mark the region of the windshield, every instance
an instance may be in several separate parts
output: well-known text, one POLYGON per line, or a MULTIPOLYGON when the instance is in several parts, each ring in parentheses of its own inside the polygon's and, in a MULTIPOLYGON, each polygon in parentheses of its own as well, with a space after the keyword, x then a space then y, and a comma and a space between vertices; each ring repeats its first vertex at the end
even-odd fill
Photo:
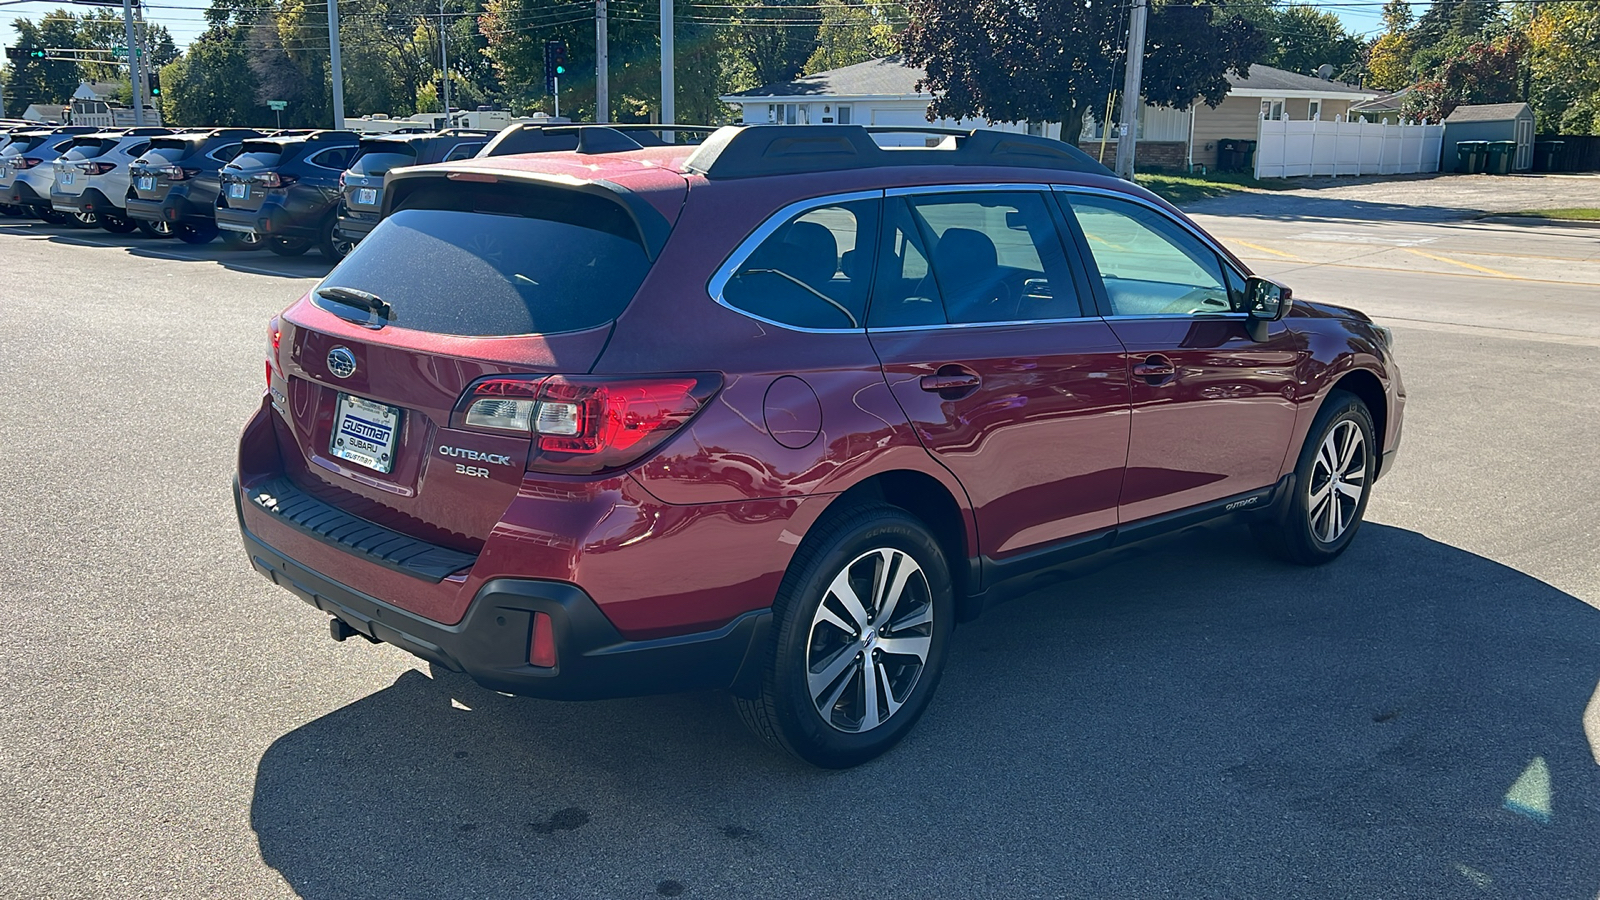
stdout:
POLYGON ((175 141, 154 141, 141 159, 153 165, 162 165, 176 163, 188 156, 199 146, 199 142, 175 141))
POLYGON ((117 143, 113 140, 85 142, 80 140, 75 142, 64 155, 64 159, 75 160, 90 159, 100 156, 117 143))
POLYGON ((244 169, 263 168, 270 168, 278 165, 281 158, 281 153, 275 150, 264 150, 256 149, 238 154, 230 163, 231 166, 244 169))
MULTIPOLYGON (((498 336, 575 331, 599 326, 616 318, 629 303, 651 265, 628 216, 611 201, 568 191, 501 186, 452 186, 418 191, 409 205, 385 218, 327 278, 320 287, 345 287, 376 295, 387 305, 386 323, 409 329, 464 336, 498 336)), ((317 306, 348 317, 350 306, 314 295, 317 306)))

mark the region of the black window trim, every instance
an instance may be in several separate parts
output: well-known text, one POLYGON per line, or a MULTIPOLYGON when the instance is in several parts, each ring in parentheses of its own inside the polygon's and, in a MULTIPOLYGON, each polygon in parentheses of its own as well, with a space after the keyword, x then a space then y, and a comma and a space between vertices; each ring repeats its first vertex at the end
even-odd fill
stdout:
POLYGON ((1092 258, 1092 251, 1071 207, 1069 197, 1060 195, 1082 194, 1107 198, 1134 204, 1155 212, 1175 228, 1197 240, 1214 254, 1224 277, 1225 286, 1231 291, 1226 275, 1230 270, 1243 282, 1250 275, 1233 264, 1230 254, 1215 240, 1205 233, 1177 218, 1157 204, 1136 195, 1088 186, 1055 184, 1050 187, 1060 201, 1060 211, 1067 221, 1082 261, 1081 267, 1088 278, 1102 319, 1113 321, 1161 319, 1236 319, 1242 321, 1250 318, 1246 312, 1210 313, 1157 313, 1122 315, 1114 314, 1102 280, 1098 276, 1098 267, 1092 268, 1087 264, 1092 258))

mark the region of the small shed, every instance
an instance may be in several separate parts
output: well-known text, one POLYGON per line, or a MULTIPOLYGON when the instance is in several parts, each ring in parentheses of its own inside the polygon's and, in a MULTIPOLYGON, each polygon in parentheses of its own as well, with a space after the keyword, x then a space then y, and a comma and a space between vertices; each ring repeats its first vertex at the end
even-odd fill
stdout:
POLYGON ((1534 115, 1527 103, 1496 104, 1459 106, 1444 120, 1445 128, 1442 152, 1447 162, 1453 163, 1457 143, 1464 141, 1515 141, 1517 145, 1512 170, 1525 171, 1533 167, 1534 115))

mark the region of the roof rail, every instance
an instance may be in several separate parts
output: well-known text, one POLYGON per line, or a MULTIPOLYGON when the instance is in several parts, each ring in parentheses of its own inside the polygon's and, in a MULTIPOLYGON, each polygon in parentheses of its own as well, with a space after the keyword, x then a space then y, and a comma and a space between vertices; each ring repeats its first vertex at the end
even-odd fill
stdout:
POLYGON ((1053 169, 1108 176, 1112 172, 1072 145, 1045 137, 992 130, 910 126, 820 125, 747 125, 724 127, 709 137, 686 162, 686 167, 711 179, 730 179, 878 167, 925 165, 987 166, 1053 169), (931 148, 884 148, 871 135, 892 133, 930 135, 951 139, 931 148))
POLYGON ((635 135, 639 132, 681 132, 708 134, 718 130, 715 126, 681 125, 666 125, 651 123, 573 123, 551 124, 518 123, 501 130, 478 155, 483 157, 566 150, 592 154, 637 150, 647 146, 664 146, 668 143, 658 137, 653 139, 635 135))

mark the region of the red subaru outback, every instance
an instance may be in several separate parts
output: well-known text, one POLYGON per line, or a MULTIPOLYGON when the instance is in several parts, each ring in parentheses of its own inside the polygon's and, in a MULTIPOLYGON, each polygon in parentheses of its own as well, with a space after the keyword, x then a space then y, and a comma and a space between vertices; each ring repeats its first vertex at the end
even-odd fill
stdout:
POLYGON ((723 128, 700 145, 475 159, 391 172, 380 226, 316 288, 271 322, 264 400, 242 435, 236 497, 247 553, 259 572, 332 616, 333 635, 388 642, 496 690, 549 698, 595 698, 714 687, 731 689, 754 731, 815 765, 848 766, 875 757, 901 738, 931 702, 955 624, 1082 557, 1213 518, 1246 517, 1270 550, 1299 564, 1331 561, 1354 539, 1373 483, 1390 465, 1400 438, 1404 393, 1385 331, 1354 310, 1299 301, 1246 267, 1174 208, 1058 141, 989 131, 934 133, 938 147, 887 150, 862 126, 723 128))

